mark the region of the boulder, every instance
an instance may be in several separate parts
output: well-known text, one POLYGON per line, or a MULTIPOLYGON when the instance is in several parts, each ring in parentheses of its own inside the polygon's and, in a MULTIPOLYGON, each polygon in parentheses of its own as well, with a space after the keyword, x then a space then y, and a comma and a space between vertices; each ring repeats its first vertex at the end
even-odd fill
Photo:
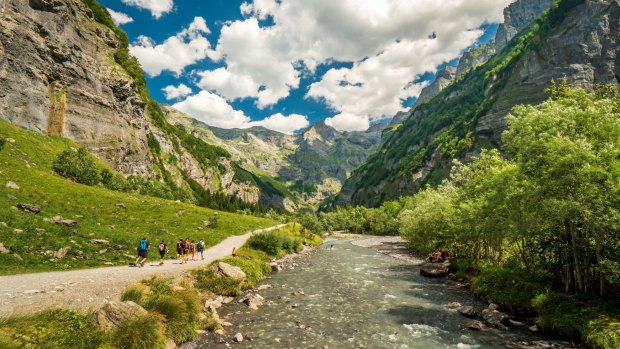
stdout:
POLYGON ((165 343, 165 349, 176 349, 177 347, 176 343, 171 339, 167 339, 165 343))
POLYGON ((466 322, 465 322, 459 327, 462 329, 472 330, 476 331, 480 331, 484 328, 484 324, 480 321, 476 320, 471 320, 466 322))
POLYGON ((482 310, 481 315, 485 322, 489 325, 497 328, 502 330, 506 330, 509 328, 505 327, 509 324, 509 316, 506 314, 497 310, 497 305, 491 303, 488 308, 482 310))
POLYGON ((41 210, 39 206, 31 204, 21 203, 16 205, 16 207, 21 210, 28 213, 38 214, 41 210))
POLYGON ((241 268, 234 266, 231 265, 224 262, 218 262, 216 266, 218 274, 237 280, 245 280, 247 276, 246 275, 242 270, 241 268))
POLYGON ((434 263, 426 262, 420 266, 420 275, 433 278, 439 278, 446 277, 449 273, 451 267, 451 263, 447 262, 441 263, 434 263))
POLYGON ((109 244, 109 241, 108 240, 98 239, 91 239, 90 242, 92 244, 109 244))
POLYGON ((258 294, 249 293, 240 301, 242 302, 248 306, 249 308, 253 310, 257 310, 260 305, 261 307, 264 303, 264 298, 258 294))
POLYGON ((62 225, 60 226, 72 227, 77 225, 77 221, 65 219, 55 222, 57 224, 62 225))
POLYGON ((66 255, 71 249, 70 247, 65 247, 61 248, 53 254, 53 258, 57 259, 61 259, 65 257, 66 255))
POLYGON ((17 190, 21 189, 20 188, 15 182, 9 181, 7 182, 6 182, 5 186, 10 189, 17 190))
POLYGON ((11 253, 11 250, 10 250, 3 245, 3 243, 0 243, 0 254, 7 254, 11 253))
POLYGON ((457 311, 461 314, 467 317, 473 318, 477 316, 476 312, 472 306, 463 306, 457 309, 457 311))
POLYGON ((143 316, 149 314, 146 310, 137 304, 131 301, 127 301, 125 302, 109 302, 93 314, 94 323, 100 328, 105 329, 110 329, 117 326, 124 321, 135 316, 143 316))

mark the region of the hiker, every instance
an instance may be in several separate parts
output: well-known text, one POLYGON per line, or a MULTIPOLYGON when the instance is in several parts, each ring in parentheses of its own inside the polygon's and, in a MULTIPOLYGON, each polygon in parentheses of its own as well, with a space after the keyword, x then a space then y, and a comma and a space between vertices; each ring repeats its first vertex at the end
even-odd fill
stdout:
POLYGON ((135 265, 138 266, 143 267, 148 255, 148 249, 150 245, 146 237, 143 237, 140 241, 137 249, 138 251, 138 256, 136 259, 135 265))
POLYGON ((200 239, 197 245, 197 250, 200 255, 202 261, 203 259, 204 261, 204 254, 205 242, 201 239, 200 239))
POLYGON ((167 245, 165 241, 166 240, 162 240, 160 244, 158 245, 158 249, 160 256, 160 266, 164 264, 164 257, 167 252, 167 245))
POLYGON ((188 263, 189 251, 189 240, 187 237, 184 242, 183 255, 183 260, 186 265, 188 263))
POLYGON ((232 251, 232 255, 233 257, 237 257, 237 248, 235 247, 233 247, 232 251))
POLYGON ((177 258, 181 263, 182 265, 183 259, 184 242, 183 239, 179 239, 179 243, 178 241, 176 246, 177 252, 177 258))
POLYGON ((192 240, 189 245, 189 253, 191 254, 191 258, 193 262, 195 258, 195 242, 196 241, 192 240))

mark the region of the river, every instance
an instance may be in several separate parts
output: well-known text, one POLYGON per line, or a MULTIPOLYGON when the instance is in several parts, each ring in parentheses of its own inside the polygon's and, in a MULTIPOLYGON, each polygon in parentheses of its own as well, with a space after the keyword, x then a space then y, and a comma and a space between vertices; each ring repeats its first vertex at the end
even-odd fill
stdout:
POLYGON ((444 306, 451 301, 473 306, 479 311, 487 305, 448 279, 428 279, 419 275, 419 267, 414 263, 378 252, 374 249, 353 245, 349 239, 329 241, 311 255, 295 259, 294 270, 285 270, 260 283, 273 287, 258 292, 265 298, 265 305, 254 311, 242 304, 227 305, 219 309, 220 316, 235 324, 232 328, 226 328, 228 336, 218 337, 210 334, 182 348, 215 348, 229 345, 236 348, 478 348, 568 348, 567 343, 548 340, 529 333, 524 326, 513 326, 508 332, 488 328, 480 332, 459 330, 460 325, 468 319, 444 306), (237 332, 242 333, 245 338, 241 343, 232 343, 232 336, 237 332))

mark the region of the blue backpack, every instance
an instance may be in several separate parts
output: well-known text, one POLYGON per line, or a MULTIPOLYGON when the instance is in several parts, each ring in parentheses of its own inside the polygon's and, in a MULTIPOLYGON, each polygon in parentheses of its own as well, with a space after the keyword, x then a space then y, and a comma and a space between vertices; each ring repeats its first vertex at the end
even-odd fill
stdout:
POLYGON ((140 239, 139 249, 143 251, 148 249, 148 244, 147 240, 143 240, 145 239, 141 240, 140 239))

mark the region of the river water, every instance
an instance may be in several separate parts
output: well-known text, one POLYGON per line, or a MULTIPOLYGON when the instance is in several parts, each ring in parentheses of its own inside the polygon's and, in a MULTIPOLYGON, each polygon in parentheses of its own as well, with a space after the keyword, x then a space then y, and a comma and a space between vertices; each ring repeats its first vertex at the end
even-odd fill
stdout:
POLYGON ((419 276, 419 267, 408 261, 401 260, 372 249, 353 245, 350 240, 337 240, 327 243, 311 255, 295 259, 295 269, 273 274, 272 278, 264 280, 261 285, 272 285, 270 289, 258 291, 265 299, 265 304, 256 311, 249 310, 247 306, 238 303, 226 305, 219 310, 220 316, 233 323, 233 327, 226 328, 227 335, 220 337, 210 334, 183 348, 214 348, 231 346, 237 348, 421 348, 568 348, 566 343, 550 341, 527 332, 524 326, 514 326, 508 331, 489 329, 479 332, 459 330, 460 325, 468 319, 444 306, 451 301, 473 306, 479 311, 487 305, 452 281, 430 279, 419 276), (240 343, 233 343, 232 338, 236 332, 242 333, 245 339, 240 343))

